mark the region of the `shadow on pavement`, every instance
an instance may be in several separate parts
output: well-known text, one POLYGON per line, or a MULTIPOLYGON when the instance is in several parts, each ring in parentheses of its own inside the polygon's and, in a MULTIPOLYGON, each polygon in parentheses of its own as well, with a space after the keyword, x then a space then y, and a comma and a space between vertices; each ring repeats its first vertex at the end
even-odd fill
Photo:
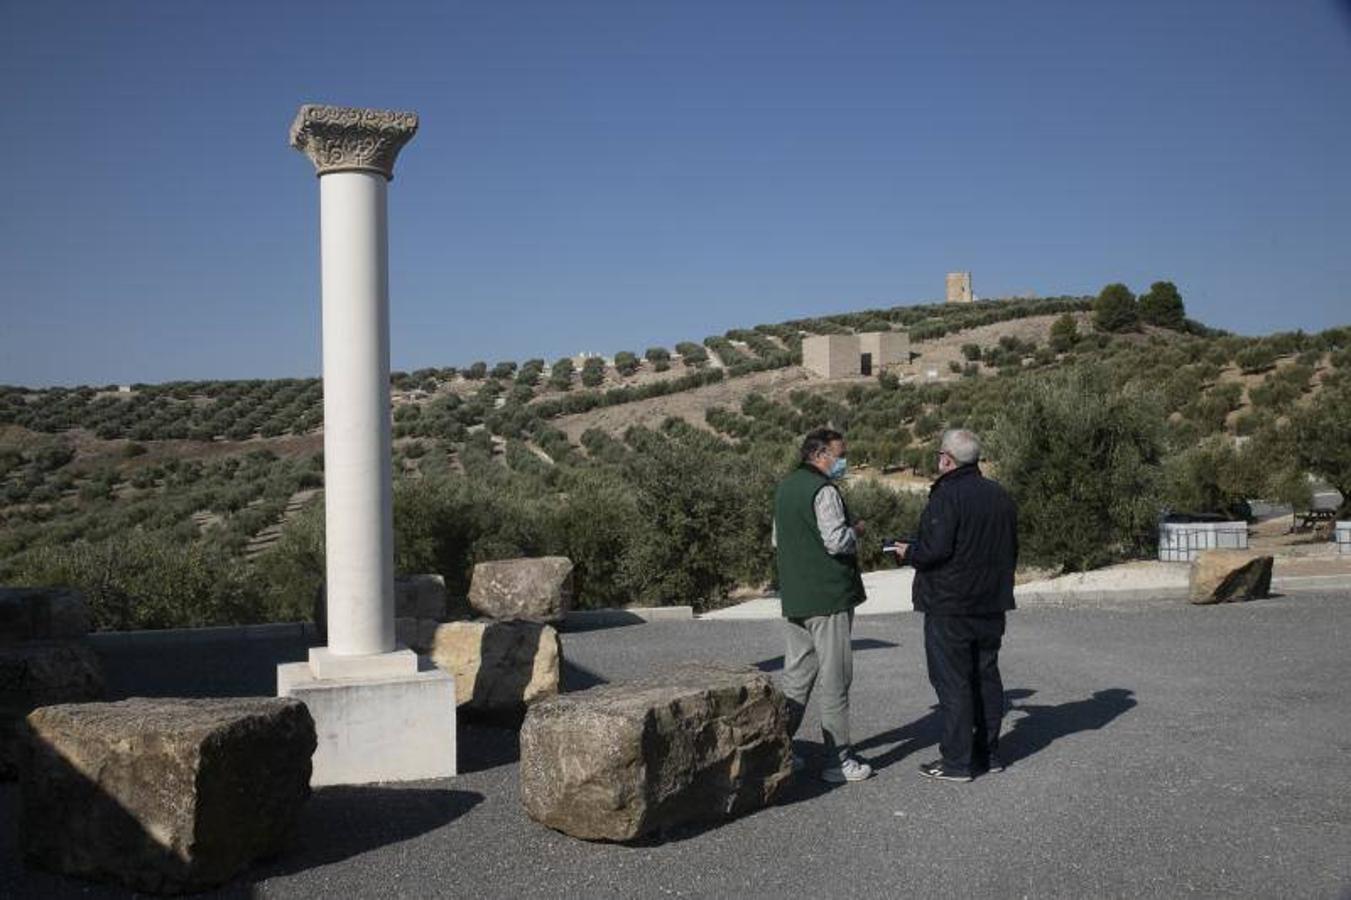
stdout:
MULTIPOLYGON (((888 641, 870 638, 853 638, 851 642, 851 650, 856 651, 898 647, 899 644, 888 641)), ((779 656, 758 662, 753 664, 755 668, 763 672, 772 672, 781 671, 784 666, 784 655, 779 656)))
POLYGON ((917 751, 938 744, 941 733, 941 725, 936 704, 922 717, 914 721, 855 743, 854 750, 877 771, 885 769, 917 751), (860 752, 890 745, 890 749, 875 756, 860 752))
MULTIPOLYGON (((1027 714, 1003 730, 1000 741, 1000 754, 1006 763, 1026 758, 1043 750, 1057 739, 1079 732, 1099 729, 1138 704, 1132 691, 1121 688, 1103 689, 1086 699, 1055 705, 1040 705, 1014 702, 1026 699, 1036 693, 1033 689, 1020 688, 1006 691, 1005 697, 1009 708, 1027 714)), ((934 704, 925 715, 914 721, 856 743, 855 750, 879 772, 919 750, 937 746, 941 737, 941 722, 938 706, 934 704), (890 745, 890 749, 876 755, 869 755, 861 752, 890 745)))
POLYGON ((315 789, 301 816, 296 845, 282 857, 249 870, 244 879, 254 882, 339 862, 381 847, 414 838, 450 823, 477 806, 484 798, 479 793, 461 790, 372 786, 336 786, 315 789))
POLYGON ((591 670, 571 662, 564 658, 562 662, 562 670, 560 674, 560 689, 564 692, 574 692, 609 683, 607 679, 591 670))
POLYGON ((1137 705, 1133 690, 1121 688, 1111 688, 1097 691, 1086 699, 1053 705, 1041 705, 1015 702, 1036 694, 1033 689, 1015 689, 1006 691, 1006 700, 1012 709, 1027 714, 1005 730, 1000 741, 1000 754, 1006 762, 1013 762, 1036 754, 1058 739, 1079 732, 1100 729, 1137 705))

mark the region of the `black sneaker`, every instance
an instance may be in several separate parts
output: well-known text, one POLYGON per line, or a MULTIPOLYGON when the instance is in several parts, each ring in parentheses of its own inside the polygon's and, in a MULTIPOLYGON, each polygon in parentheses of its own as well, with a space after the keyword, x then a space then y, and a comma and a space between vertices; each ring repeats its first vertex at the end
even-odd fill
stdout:
POLYGON ((920 765, 919 769, 922 775, 934 779, 957 782, 969 782, 973 780, 972 776, 968 773, 960 773, 949 770, 941 759, 920 765))
POLYGON ((985 771, 990 774, 1002 773, 1005 769, 1005 765, 1003 761, 997 754, 991 753, 989 756, 985 771))

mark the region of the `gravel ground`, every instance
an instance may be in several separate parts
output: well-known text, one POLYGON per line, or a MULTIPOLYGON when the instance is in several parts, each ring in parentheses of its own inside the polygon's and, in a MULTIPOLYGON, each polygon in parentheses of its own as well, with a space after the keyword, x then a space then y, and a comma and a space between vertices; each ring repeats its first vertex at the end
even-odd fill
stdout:
MULTIPOLYGON (((878 896, 1214 896, 1351 897, 1351 710, 1345 681, 1351 626, 1351 593, 1299 593, 1247 604, 1212 607, 1150 605, 1136 609, 1029 609, 1012 614, 1002 663, 1010 705, 1003 742, 1009 770, 962 785, 921 780, 915 766, 936 756, 936 724, 924 671, 919 616, 904 614, 859 618, 855 633, 854 737, 879 774, 866 783, 828 788, 808 773, 775 806, 716 827, 691 829, 635 846, 588 844, 529 822, 518 803, 515 735, 508 730, 462 727, 458 779, 395 786, 320 789, 306 808, 298 848, 278 862, 257 868, 220 895, 276 897, 481 896, 693 897, 878 896)), ((781 637, 774 622, 659 622, 565 634, 570 688, 625 679, 689 657, 737 661, 778 670, 781 637)), ((275 662, 304 656, 295 640, 257 641, 104 652, 117 693, 271 694, 275 662)), ((0 789, 0 896, 116 896, 118 892, 25 870, 16 859, 14 787, 0 789)), ((798 746, 811 760, 819 751, 817 721, 809 717, 798 746)))

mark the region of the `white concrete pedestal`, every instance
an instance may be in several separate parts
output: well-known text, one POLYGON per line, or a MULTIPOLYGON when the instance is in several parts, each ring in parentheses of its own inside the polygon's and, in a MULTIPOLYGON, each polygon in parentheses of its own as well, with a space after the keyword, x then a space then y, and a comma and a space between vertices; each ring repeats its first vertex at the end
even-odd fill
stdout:
POLYGON ((433 666, 422 670, 418 656, 407 650, 361 657, 336 657, 324 647, 310 650, 310 661, 279 665, 277 672, 277 694, 302 700, 315 720, 318 743, 313 759, 312 786, 419 780, 450 777, 456 775, 456 702, 453 676, 433 666))

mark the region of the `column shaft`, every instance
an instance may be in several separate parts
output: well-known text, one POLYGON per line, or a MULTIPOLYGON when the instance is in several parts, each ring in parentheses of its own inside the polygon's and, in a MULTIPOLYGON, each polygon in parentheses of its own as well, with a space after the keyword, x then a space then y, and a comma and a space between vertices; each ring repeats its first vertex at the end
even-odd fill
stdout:
POLYGON ((389 325, 386 178, 374 172, 328 172, 320 178, 321 221, 327 605, 328 648, 338 656, 385 653, 395 649, 394 627, 391 438, 389 411, 389 325))

